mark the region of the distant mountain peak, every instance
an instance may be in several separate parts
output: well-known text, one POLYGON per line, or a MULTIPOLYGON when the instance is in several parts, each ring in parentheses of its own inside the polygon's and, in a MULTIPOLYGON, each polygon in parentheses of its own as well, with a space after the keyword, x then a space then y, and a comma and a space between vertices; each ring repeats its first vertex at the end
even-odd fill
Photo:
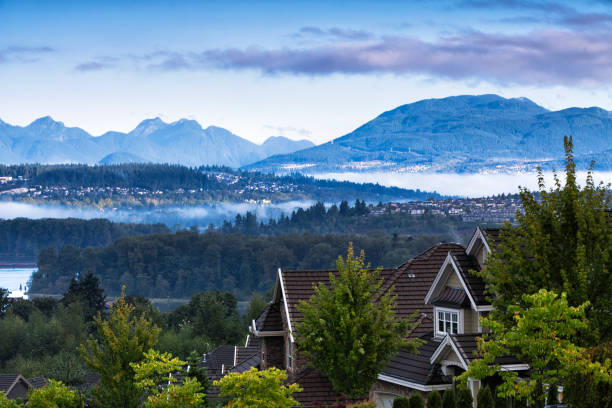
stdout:
POLYGON ((39 128, 43 127, 58 126, 64 127, 64 123, 62 122, 56 121, 50 116, 45 116, 35 120, 28 125, 28 127, 39 128))
POLYGON ((168 126, 168 124, 158 117, 150 119, 146 119, 139 123, 135 129, 130 132, 130 134, 138 136, 146 136, 164 127, 168 126))

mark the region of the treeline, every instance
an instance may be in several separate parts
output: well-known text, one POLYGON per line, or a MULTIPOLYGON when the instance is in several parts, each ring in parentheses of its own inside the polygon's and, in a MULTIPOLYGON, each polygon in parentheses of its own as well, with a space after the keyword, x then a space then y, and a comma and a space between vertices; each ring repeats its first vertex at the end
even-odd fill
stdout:
MULTIPOLYGON (((387 187, 371 183, 361 184, 343 181, 321 180, 298 174, 281 176, 214 166, 204 166, 193 168, 173 164, 132 163, 126 164, 89 166, 76 164, 50 165, 25 164, 17 165, 0 165, 0 176, 8 176, 25 179, 23 186, 61 186, 71 189, 85 186, 102 187, 140 188, 150 190, 202 190, 202 195, 209 200, 235 200, 273 198, 278 201, 297 199, 312 199, 326 201, 338 201, 342 198, 356 198, 367 197, 371 200, 380 200, 385 201, 402 199, 423 200, 430 198, 440 198, 440 194, 393 187, 387 187), (259 184, 281 186, 293 185, 290 189, 282 189, 271 191, 252 187, 259 184)), ((4 185, 5 189, 11 187, 4 185)))
POLYGON ((249 212, 243 215, 237 214, 233 221, 226 221, 219 227, 219 231, 225 233, 232 233, 276 235, 310 232, 318 234, 335 233, 362 234, 377 230, 383 231, 388 234, 414 235, 431 234, 452 234, 455 242, 464 242, 479 223, 473 222, 465 222, 458 216, 448 216, 441 214, 434 214, 429 211, 422 215, 413 215, 409 213, 392 213, 387 205, 380 203, 373 208, 378 209, 384 209, 384 213, 377 215, 371 215, 370 209, 364 201, 356 200, 352 208, 347 201, 343 200, 339 205, 334 204, 327 208, 321 201, 305 209, 300 208, 287 215, 283 214, 279 219, 270 219, 266 221, 258 219, 256 214, 249 212))
POLYGON ((127 287, 128 293, 154 298, 167 297, 187 297, 204 290, 219 290, 231 292, 240 298, 245 298, 255 291, 263 292, 273 285, 278 267, 288 269, 333 268, 338 255, 345 253, 349 242, 353 242, 356 251, 364 250, 368 262, 375 266, 396 266, 440 241, 453 240, 446 234, 411 236, 387 235, 377 230, 364 235, 342 234, 292 234, 276 236, 256 236, 237 233, 223 234, 215 232, 199 233, 195 231, 181 231, 174 234, 158 234, 120 238, 106 247, 90 247, 83 249, 71 245, 44 248, 39 254, 38 263, 39 270, 34 274, 30 290, 34 293, 63 293, 73 276, 91 271, 100 278, 103 289, 110 295, 118 295, 123 285, 127 287))
MULTIPOLYGON (((19 299, 7 299, 7 291, 0 288, 0 331, 2 340, 0 344, 0 373, 19 373, 28 378, 40 376, 64 382, 72 387, 81 388, 91 370, 86 367, 77 348, 89 338, 98 338, 93 318, 99 313, 106 320, 108 310, 105 304, 106 295, 100 287, 98 278, 89 273, 72 280, 67 290, 59 300, 51 298, 19 299)), ((198 357, 222 344, 240 344, 244 342, 250 320, 257 317, 266 305, 263 297, 256 293, 252 296, 245 314, 238 313, 237 299, 233 294, 213 291, 198 293, 186 304, 169 313, 160 313, 147 298, 126 296, 126 301, 135 307, 132 317, 137 318, 144 315, 161 329, 157 349, 185 359, 194 351, 198 357)))
POLYGON ((171 232, 164 224, 132 224, 111 222, 105 219, 84 220, 80 219, 43 219, 35 220, 24 218, 18 218, 11 220, 0 220, 0 262, 16 257, 23 258, 29 258, 35 261, 41 249, 50 246, 60 248, 67 245, 81 248, 107 245, 120 237, 127 236, 171 232))

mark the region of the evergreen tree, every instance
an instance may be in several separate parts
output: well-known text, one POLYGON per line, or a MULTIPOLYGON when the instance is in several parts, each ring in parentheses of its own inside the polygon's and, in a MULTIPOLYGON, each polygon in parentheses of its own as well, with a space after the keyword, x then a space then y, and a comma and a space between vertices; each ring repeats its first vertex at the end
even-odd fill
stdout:
POLYGON ((427 405, 426 403, 427 408, 442 408, 442 398, 440 394, 437 390, 433 390, 435 391, 430 392, 427 397, 427 405))
POLYGON ((596 186, 590 170, 584 188, 577 185, 571 138, 565 138, 564 145, 566 154, 565 185, 555 174, 555 187, 547 192, 542 173, 539 173, 539 197, 522 187, 520 194, 525 213, 516 213, 516 226, 507 223, 503 226, 496 249, 488 259, 488 266, 479 274, 487 284, 488 293, 494 293, 492 318, 502 322, 509 328, 514 324, 513 317, 508 311, 508 307, 522 301, 521 295, 534 293, 543 288, 561 293, 565 291, 570 306, 577 306, 587 301, 592 303, 586 314, 591 325, 587 335, 582 337, 580 342, 584 345, 593 345, 612 338, 612 264, 612 213, 605 212, 610 206, 610 198, 604 185, 596 186))
POLYGON ((68 290, 62 299, 62 304, 67 305, 77 302, 83 306, 86 320, 91 322, 96 314, 104 310, 105 306, 105 298, 104 291, 100 286, 100 280, 90 271, 82 277, 78 278, 75 275, 71 280, 68 290))
POLYGON ((322 283, 315 287, 315 293, 308 302, 302 302, 298 308, 304 317, 297 330, 299 348, 315 367, 329 378, 335 390, 350 397, 359 397, 368 393, 380 373, 393 354, 401 347, 406 347, 414 351, 420 340, 409 338, 410 330, 416 324, 411 321, 415 318, 400 320, 393 311, 394 301, 391 288, 381 295, 380 268, 374 271, 365 266, 364 255, 354 257, 352 243, 348 249, 346 261, 339 256, 336 266, 338 271, 337 277, 330 273, 329 287, 322 283))
POLYGON ((410 403, 408 398, 404 397, 397 397, 399 398, 395 398, 393 402, 392 408, 410 408, 410 403))
POLYGON ((457 398, 457 408, 472 408, 473 406, 473 399, 471 391, 465 386, 460 386, 458 387, 457 398))
POLYGON ((557 385, 553 384, 549 385, 546 400, 546 404, 549 405, 557 404, 559 403, 558 398, 558 389, 557 385))
POLYGON ((480 408, 495 408, 494 406, 494 402, 492 394, 490 388, 487 386, 483 386, 479 391, 477 397, 477 407, 480 408))
POLYGON ((116 408, 139 408, 141 401, 141 392, 135 384, 135 372, 131 364, 139 362, 144 359, 144 353, 154 347, 160 330, 151 321, 143 316, 134 316, 134 306, 127 303, 123 294, 112 308, 107 321, 99 315, 94 318, 97 328, 98 339, 91 339, 79 348, 87 365, 100 375, 99 385, 93 390, 94 405, 101 407, 116 408))
POLYGON ((455 394, 453 389, 448 389, 443 393, 442 402, 442 407, 445 408, 456 408, 456 403, 455 394))
POLYGON ((414 393, 414 394, 410 396, 408 403, 409 408, 424 408, 424 402, 422 397, 420 393, 414 393))

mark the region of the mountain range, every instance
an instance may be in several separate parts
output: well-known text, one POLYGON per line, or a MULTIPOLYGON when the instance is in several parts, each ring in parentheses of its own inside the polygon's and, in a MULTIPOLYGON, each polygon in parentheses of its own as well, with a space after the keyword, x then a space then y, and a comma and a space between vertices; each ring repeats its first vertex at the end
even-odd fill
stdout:
POLYGON ((133 162, 177 163, 190 166, 219 165, 267 172, 284 173, 298 171, 311 174, 333 172, 375 171, 461 173, 513 172, 525 170, 563 168, 563 136, 573 136, 575 158, 578 169, 587 169, 593 159, 596 163, 596 170, 612 170, 612 112, 596 107, 550 111, 526 98, 506 98, 496 95, 465 95, 436 99, 430 99, 404 105, 383 113, 348 134, 316 147, 309 140, 293 141, 283 137, 271 137, 261 145, 254 144, 222 128, 211 126, 203 129, 197 121, 183 119, 168 124, 158 118, 145 120, 129 133, 109 132, 95 138, 82 129, 69 127, 48 117, 41 118, 24 127, 13 126, 0 121, 0 163, 70 163, 107 164, 133 162))
POLYGON ((524 170, 563 168, 563 136, 573 136, 575 158, 578 169, 586 169, 594 159, 598 170, 612 170, 612 112, 599 108, 570 108, 552 112, 525 98, 508 99, 495 95, 467 95, 435 99, 429 99, 401 106, 384 113, 348 134, 321 145, 287 154, 274 156, 245 167, 254 170, 282 172, 300 171, 308 173, 362 171, 435 172, 463 173, 488 172, 514 172, 524 170))
POLYGON ((128 133, 111 132, 95 137, 80 128, 68 127, 50 117, 43 117, 24 127, 10 125, 0 120, 0 163, 10 164, 27 163, 66 163, 111 164, 131 162, 144 162, 175 163, 189 166, 212 165, 223 165, 236 168, 265 158, 272 155, 283 154, 314 146, 312 142, 305 140, 295 141, 282 137, 271 137, 259 146, 222 128, 211 126, 203 129, 197 121, 184 119, 171 123, 167 123, 158 118, 144 120, 133 130, 128 133))

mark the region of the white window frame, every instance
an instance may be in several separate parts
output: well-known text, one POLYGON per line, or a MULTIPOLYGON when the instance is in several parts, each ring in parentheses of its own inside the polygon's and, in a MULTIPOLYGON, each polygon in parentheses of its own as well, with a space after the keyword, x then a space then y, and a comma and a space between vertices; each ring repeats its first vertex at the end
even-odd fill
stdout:
MULTIPOLYGON (((464 314, 462 309, 445 308, 439 307, 434 307, 434 314, 435 318, 434 320, 435 328, 435 333, 437 337, 442 337, 446 336, 447 332, 445 331, 439 331, 439 318, 438 313, 447 313, 456 314, 458 319, 457 324, 457 332, 451 334, 463 334, 464 330, 463 324, 464 314)), ((452 325, 452 319, 451 321, 451 327, 452 325)))

